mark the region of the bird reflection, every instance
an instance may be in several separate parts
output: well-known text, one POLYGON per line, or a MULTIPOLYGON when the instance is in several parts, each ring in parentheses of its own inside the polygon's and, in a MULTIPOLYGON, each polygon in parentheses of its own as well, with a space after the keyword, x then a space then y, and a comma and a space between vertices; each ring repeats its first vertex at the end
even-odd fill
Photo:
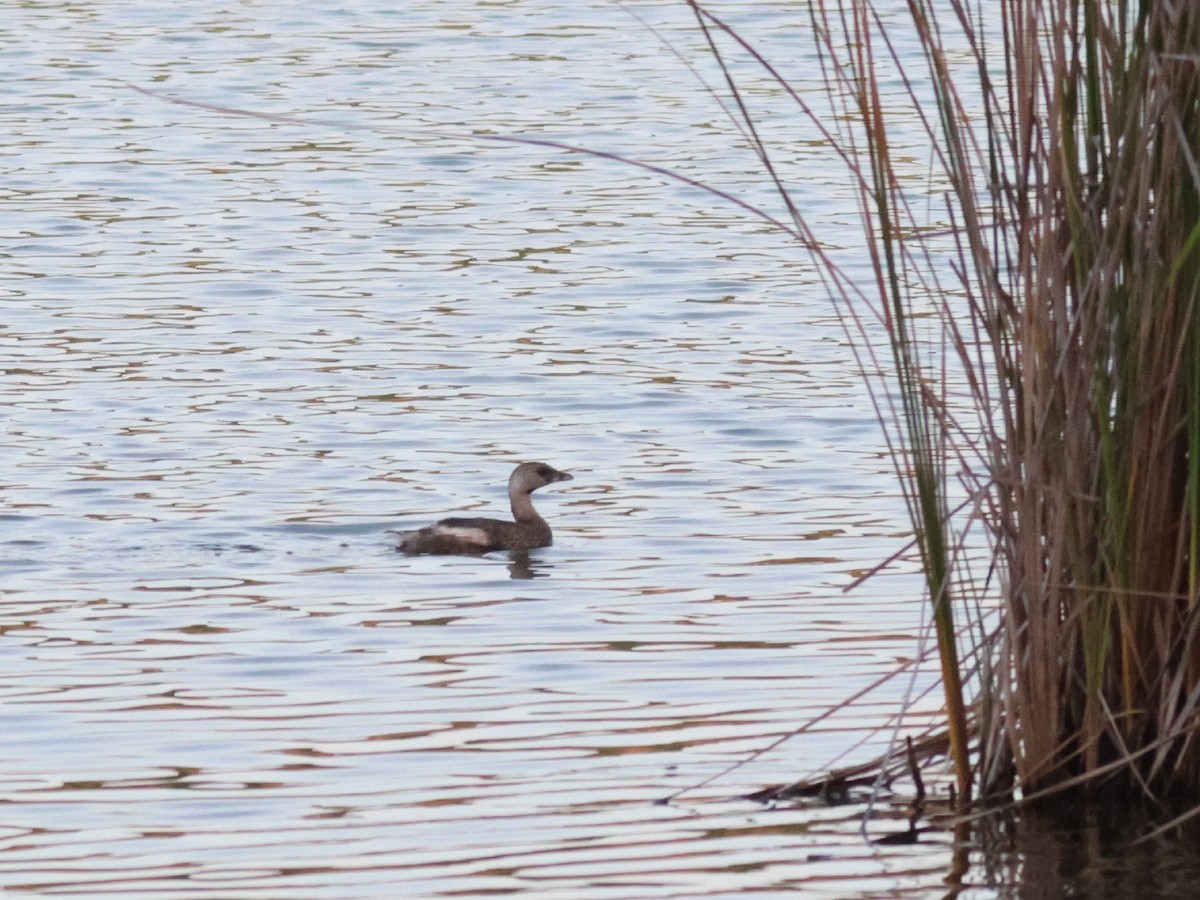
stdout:
POLYGON ((515 580, 525 580, 548 577, 552 565, 543 561, 531 558, 528 552, 518 551, 510 553, 510 561, 508 565, 510 577, 515 580))

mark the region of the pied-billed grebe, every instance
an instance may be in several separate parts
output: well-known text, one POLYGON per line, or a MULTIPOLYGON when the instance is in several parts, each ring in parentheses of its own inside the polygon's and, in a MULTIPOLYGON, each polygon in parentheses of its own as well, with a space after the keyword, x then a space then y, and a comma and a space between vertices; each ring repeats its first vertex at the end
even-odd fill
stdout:
POLYGON ((409 554, 482 554, 498 550, 523 551, 552 545, 551 527, 536 513, 530 495, 536 489, 552 483, 572 480, 572 476, 543 463, 527 462, 518 465, 509 478, 508 488, 514 522, 485 518, 448 518, 416 531, 400 532, 399 551, 409 554))

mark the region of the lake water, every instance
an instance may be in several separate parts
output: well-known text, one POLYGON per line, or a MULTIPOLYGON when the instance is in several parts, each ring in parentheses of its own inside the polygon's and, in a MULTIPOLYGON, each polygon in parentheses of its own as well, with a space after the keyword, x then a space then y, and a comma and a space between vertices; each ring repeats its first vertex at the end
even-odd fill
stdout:
MULTIPOLYGON (((696 78, 639 23, 609 2, 438 0, 346 4, 112 2, 10 4, 4 21, 0 200, 3 382, 0 487, 0 887, 15 896, 357 898, 509 895, 544 898, 941 896, 956 863, 950 834, 934 830, 913 846, 873 846, 858 833, 866 805, 766 809, 739 795, 877 752, 894 733, 887 717, 933 676, 890 682, 839 714, 667 806, 653 802, 712 777, 870 685, 922 650, 920 577, 900 563, 848 594, 844 588, 905 545, 907 525, 878 426, 820 276, 790 239, 717 198, 615 162, 453 136, 475 132, 555 139, 658 163, 767 205, 773 199, 752 157, 696 78), (514 462, 543 459, 576 477, 536 495, 557 542, 529 558, 403 558, 389 532, 451 513, 506 514, 503 485, 514 462), (129 90, 127 82, 193 101, 321 120, 304 126, 176 105, 129 90)), ((847 177, 772 88, 756 84, 783 166, 829 246, 846 248, 851 272, 859 243, 847 177)), ((801 86, 817 75, 803 2, 729 10, 801 86)), ((962 896, 993 897, 1025 881, 1026 852, 1006 846, 970 860, 962 896)), ((716 83, 682 3, 638 5, 716 83)), ((871 836, 906 829, 902 811, 882 807, 871 836)))

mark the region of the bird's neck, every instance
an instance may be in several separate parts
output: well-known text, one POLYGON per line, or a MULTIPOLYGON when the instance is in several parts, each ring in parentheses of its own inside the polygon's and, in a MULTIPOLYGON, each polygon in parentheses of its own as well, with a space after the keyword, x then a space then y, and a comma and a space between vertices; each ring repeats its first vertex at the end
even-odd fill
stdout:
POLYGON ((542 521, 540 516, 535 512, 532 502, 531 493, 525 492, 513 492, 510 496, 512 513, 515 521, 520 523, 537 522, 542 521))

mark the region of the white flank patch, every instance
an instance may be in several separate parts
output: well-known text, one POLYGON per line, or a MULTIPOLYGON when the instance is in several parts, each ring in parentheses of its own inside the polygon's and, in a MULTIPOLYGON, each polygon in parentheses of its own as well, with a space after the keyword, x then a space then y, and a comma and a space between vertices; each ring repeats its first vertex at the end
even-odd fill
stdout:
POLYGON ((474 527, 438 525, 433 527, 436 534, 450 536, 465 542, 474 544, 481 547, 489 546, 491 539, 487 532, 482 529, 474 527))

